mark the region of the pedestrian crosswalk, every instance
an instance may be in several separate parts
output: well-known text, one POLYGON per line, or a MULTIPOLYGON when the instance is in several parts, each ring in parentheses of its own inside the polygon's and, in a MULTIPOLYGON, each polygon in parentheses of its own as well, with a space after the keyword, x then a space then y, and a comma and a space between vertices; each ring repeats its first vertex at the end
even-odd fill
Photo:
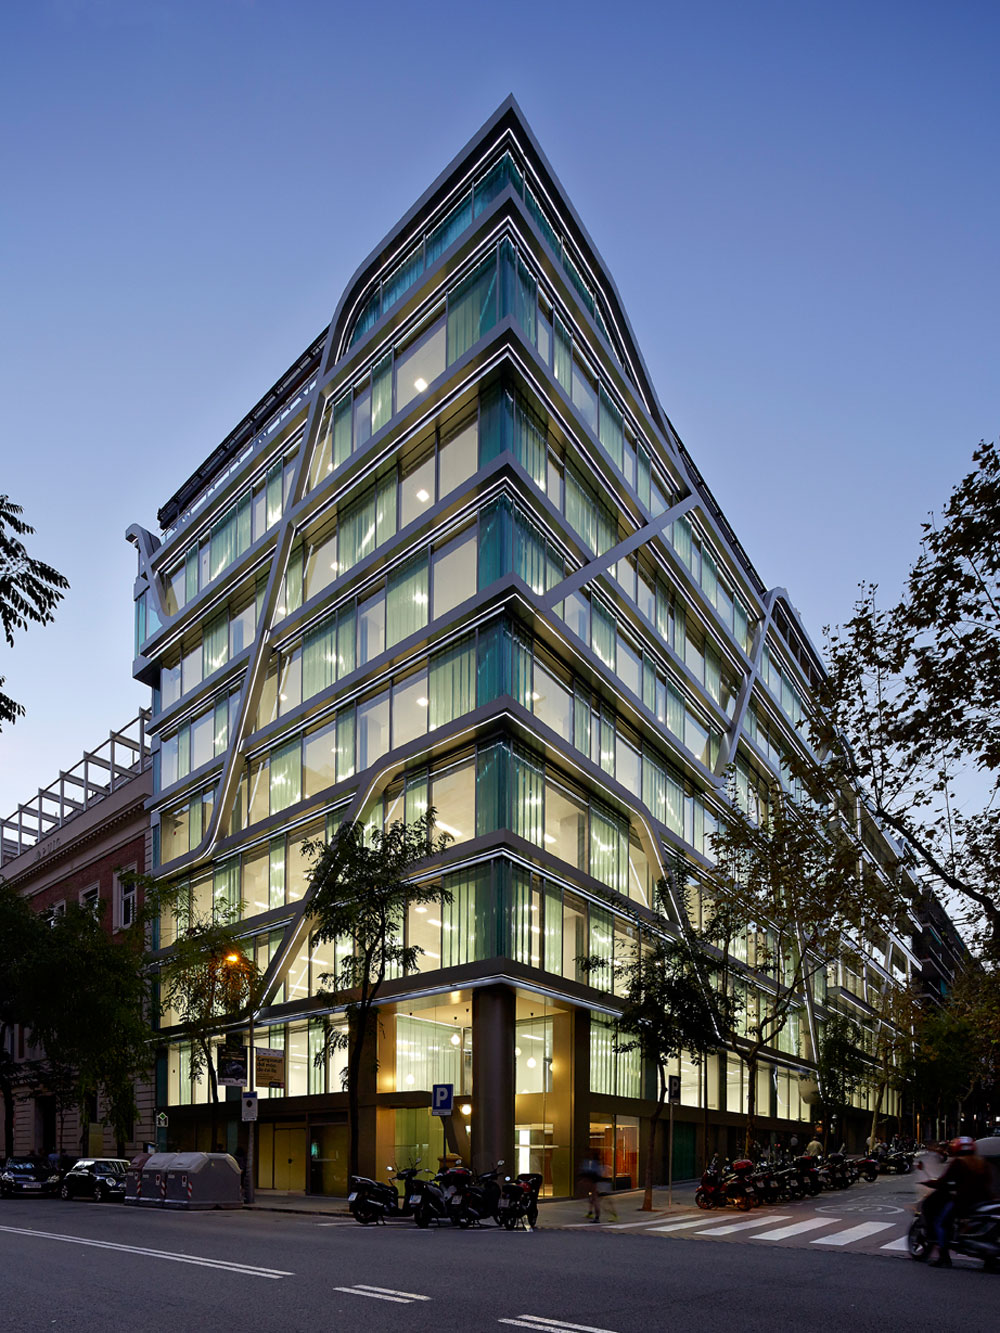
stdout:
POLYGON ((743 1242, 812 1246, 834 1250, 851 1250, 900 1257, 908 1254, 907 1235, 912 1218, 907 1210, 892 1208, 890 1217, 859 1221, 857 1211, 845 1207, 842 1217, 825 1212, 783 1213, 762 1209, 749 1216, 734 1218, 733 1214, 720 1214, 715 1218, 704 1212, 676 1217, 667 1222, 653 1222, 645 1228, 645 1234, 667 1237, 728 1240, 743 1242))

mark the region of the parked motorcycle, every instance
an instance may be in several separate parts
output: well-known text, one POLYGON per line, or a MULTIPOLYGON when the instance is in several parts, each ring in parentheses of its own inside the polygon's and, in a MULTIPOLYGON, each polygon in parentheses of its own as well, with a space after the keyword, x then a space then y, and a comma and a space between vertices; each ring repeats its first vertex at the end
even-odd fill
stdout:
POLYGON ((454 1225, 464 1228, 479 1225, 486 1219, 495 1219, 500 1198, 498 1175, 502 1161, 491 1171, 478 1176, 459 1159, 453 1166, 441 1173, 440 1182, 449 1218, 454 1225))
POLYGON ((404 1183, 401 1194, 394 1184, 359 1176, 350 1176, 348 1201, 350 1210, 356 1221, 363 1225, 385 1221, 387 1217, 407 1217, 412 1215, 411 1196, 413 1192, 412 1183, 421 1170, 417 1165, 398 1171, 392 1165, 387 1169, 394 1179, 404 1183))
POLYGON ((497 1215, 498 1223, 508 1230, 515 1230, 519 1225, 532 1228, 537 1224, 538 1212, 538 1198, 543 1179, 539 1173, 520 1173, 514 1180, 506 1176, 502 1186, 497 1215))
MULTIPOLYGON (((994 1271, 1000 1270, 1000 1201, 993 1200, 976 1206, 968 1216, 956 1220, 953 1215, 948 1221, 948 1248, 956 1253, 982 1260, 985 1270, 994 1271)), ((926 1261, 935 1243, 934 1231, 928 1211, 933 1196, 927 1196, 917 1208, 915 1217, 908 1234, 908 1246, 911 1257, 921 1262, 926 1261)))
POLYGON ((725 1206, 727 1200, 723 1180, 724 1172, 719 1163, 718 1155, 714 1155, 703 1173, 699 1187, 695 1195, 695 1202, 698 1207, 708 1210, 718 1206, 725 1206))

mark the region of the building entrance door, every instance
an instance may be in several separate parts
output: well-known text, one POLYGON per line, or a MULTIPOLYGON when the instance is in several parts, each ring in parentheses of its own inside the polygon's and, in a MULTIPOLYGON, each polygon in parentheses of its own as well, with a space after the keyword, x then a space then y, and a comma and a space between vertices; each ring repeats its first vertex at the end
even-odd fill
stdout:
POLYGON ((277 1190, 290 1191, 306 1191, 306 1128, 285 1129, 275 1128, 274 1133, 273 1164, 273 1188, 277 1190))

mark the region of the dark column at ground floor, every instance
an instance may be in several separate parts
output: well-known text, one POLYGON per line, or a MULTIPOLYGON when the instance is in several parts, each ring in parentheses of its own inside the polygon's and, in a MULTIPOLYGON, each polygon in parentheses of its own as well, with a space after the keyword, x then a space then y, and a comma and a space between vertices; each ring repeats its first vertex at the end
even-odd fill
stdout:
POLYGON ((496 985, 473 991, 473 1068, 472 1159, 475 1169, 486 1170, 501 1158, 510 1165, 514 1160, 515 1090, 514 1065, 515 996, 511 987, 496 985))

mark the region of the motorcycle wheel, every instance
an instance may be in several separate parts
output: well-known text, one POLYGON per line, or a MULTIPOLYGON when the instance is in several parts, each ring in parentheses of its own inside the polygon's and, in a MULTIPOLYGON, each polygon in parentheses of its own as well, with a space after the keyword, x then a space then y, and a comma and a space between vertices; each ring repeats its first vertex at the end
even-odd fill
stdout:
POLYGON ((505 1216, 502 1224, 504 1228, 509 1231, 513 1231, 517 1225, 517 1218, 511 1211, 505 1216))
POLYGON ((900 1169, 900 1174, 909 1174, 911 1170, 911 1165, 907 1160, 900 1169))
POLYGON ((877 1178, 877 1172, 871 1171, 873 1172, 864 1172, 864 1179, 869 1183, 873 1183, 877 1178))
POLYGON ((808 1186, 809 1192, 812 1196, 816 1196, 821 1192, 822 1186, 821 1182, 816 1179, 811 1179, 808 1186))
POLYGON ((528 1225, 532 1228, 536 1227, 538 1220, 538 1210, 536 1206, 532 1206, 526 1214, 528 1225))
POLYGON ((428 1211, 418 1207, 414 1212, 414 1221, 419 1228, 428 1228, 430 1223, 430 1216, 428 1211))
POLYGON ((921 1262, 926 1261, 932 1248, 923 1217, 918 1215, 914 1220, 910 1228, 907 1239, 909 1252, 912 1258, 921 1262))
POLYGON ((367 1225, 378 1222, 379 1210, 364 1200, 355 1203, 351 1210, 354 1217, 361 1225, 367 1225))
POLYGON ((744 1194, 736 1199, 735 1202, 738 1209, 742 1211, 750 1211, 753 1205, 750 1196, 744 1194))
POLYGON ((713 1206, 713 1202, 710 1196, 708 1196, 704 1190, 700 1189, 696 1193, 695 1198, 695 1202, 698 1207, 709 1211, 713 1206))

